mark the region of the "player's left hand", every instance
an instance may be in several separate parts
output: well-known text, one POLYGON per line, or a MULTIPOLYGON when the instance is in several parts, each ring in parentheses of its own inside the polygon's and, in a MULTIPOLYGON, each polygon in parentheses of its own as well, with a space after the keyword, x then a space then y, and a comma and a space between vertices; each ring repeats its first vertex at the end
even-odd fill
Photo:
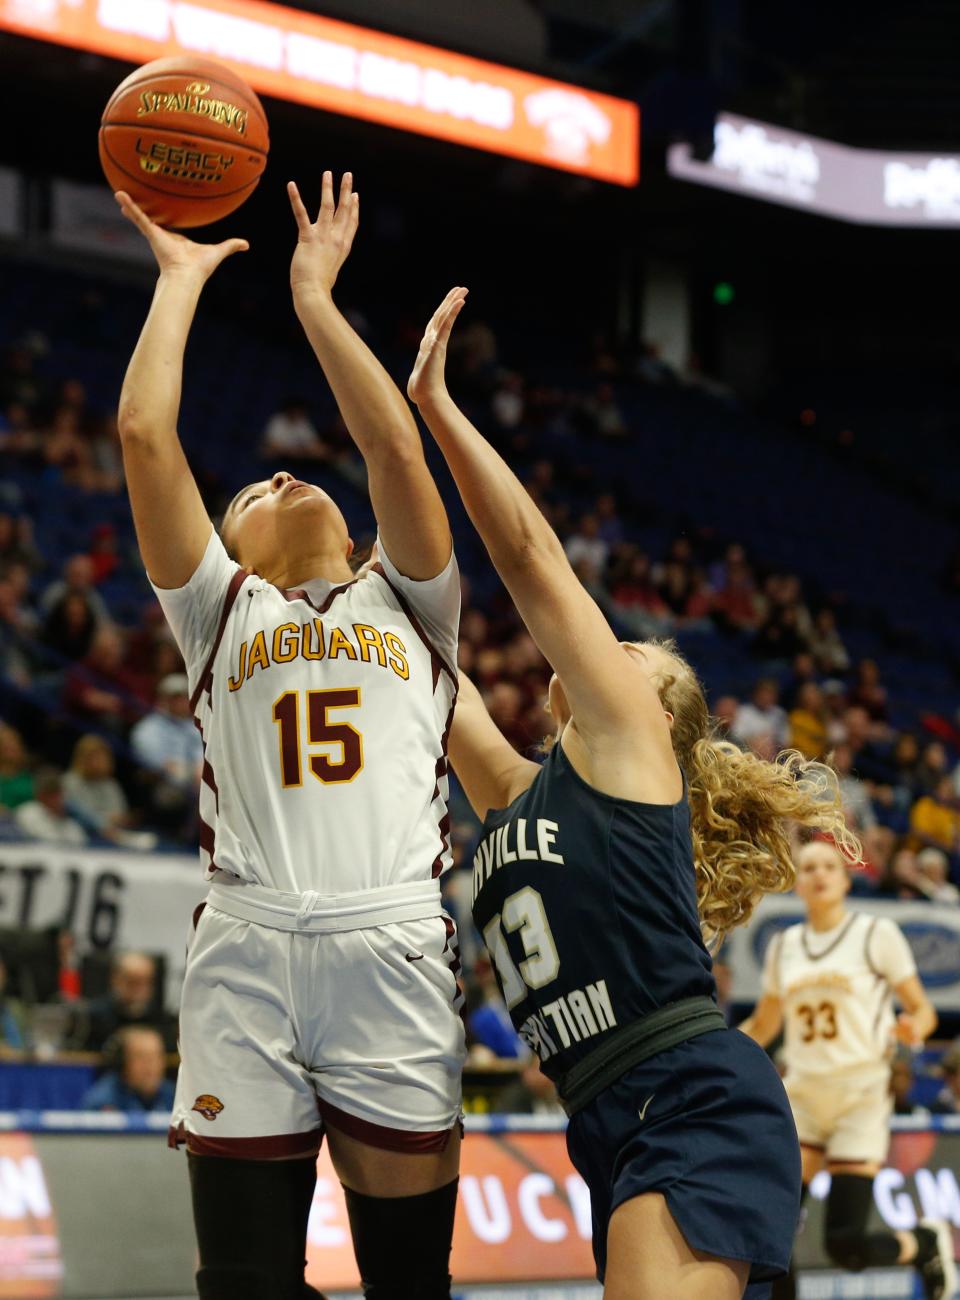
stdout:
POLYGON ((911 1047, 920 1047, 923 1043, 923 1039, 918 1029, 915 1017, 903 1011, 897 1018, 894 1030, 894 1036, 897 1041, 911 1047))
POLYGON ((447 295, 427 325, 412 372, 408 381, 407 392, 409 399, 417 405, 422 405, 431 399, 441 395, 446 391, 445 368, 447 345, 455 321, 465 303, 468 291, 465 287, 454 287, 447 295))
POLYGON ((290 181, 287 188, 299 235, 291 266, 291 286, 295 295, 313 290, 328 293, 332 290, 339 271, 349 254, 359 224, 359 196, 352 190, 352 174, 346 171, 342 178, 338 203, 334 203, 333 174, 326 170, 323 174, 321 204, 316 222, 311 222, 296 184, 290 181))

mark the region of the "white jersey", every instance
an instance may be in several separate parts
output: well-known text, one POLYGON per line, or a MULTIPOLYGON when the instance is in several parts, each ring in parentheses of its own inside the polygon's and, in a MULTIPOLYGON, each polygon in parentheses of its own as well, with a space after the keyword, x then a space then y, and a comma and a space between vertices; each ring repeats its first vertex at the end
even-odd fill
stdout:
POLYGON ((892 989, 917 971, 909 945, 896 923, 888 918, 852 912, 835 929, 819 932, 804 924, 791 926, 773 938, 767 950, 761 991, 781 999, 785 1022, 784 1047, 787 1080, 880 1075, 885 1071, 891 1054, 891 1034, 894 1024, 892 989))
POLYGON ((209 878, 221 871, 281 892, 333 895, 429 880, 450 866, 447 743, 457 691, 456 659, 461 587, 455 557, 438 577, 419 583, 400 574, 380 547, 380 563, 358 580, 338 587, 321 578, 287 592, 243 571, 228 555, 214 531, 198 568, 183 588, 155 590, 186 661, 193 713, 205 747, 200 797, 200 855, 209 878))

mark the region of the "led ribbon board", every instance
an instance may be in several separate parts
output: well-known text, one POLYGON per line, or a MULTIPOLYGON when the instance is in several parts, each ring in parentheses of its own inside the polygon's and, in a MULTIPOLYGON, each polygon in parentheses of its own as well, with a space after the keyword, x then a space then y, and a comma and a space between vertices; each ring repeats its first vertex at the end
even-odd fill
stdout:
POLYGON ((0 29, 141 64, 159 57, 195 53, 233 66, 258 92, 623 185, 635 185, 639 177, 639 111, 636 104, 503 66, 259 0, 0 0, 0 29))
POLYGON ((668 172, 678 178, 807 211, 862 224, 921 227, 948 227, 960 225, 960 156, 894 152, 844 146, 775 126, 725 113, 717 116, 713 156, 704 163, 693 158, 689 144, 673 145, 668 152, 668 172))

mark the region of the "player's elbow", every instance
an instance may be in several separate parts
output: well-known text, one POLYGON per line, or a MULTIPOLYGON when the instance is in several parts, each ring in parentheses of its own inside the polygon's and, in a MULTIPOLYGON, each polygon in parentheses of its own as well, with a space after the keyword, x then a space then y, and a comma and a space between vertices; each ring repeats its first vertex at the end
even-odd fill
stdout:
POLYGON ((408 427, 403 423, 398 423, 389 427, 367 448, 362 449, 364 457, 368 462, 375 460, 380 468, 392 474, 410 475, 422 470, 425 464, 425 459, 421 439, 414 425, 408 427))
POLYGON ((121 443, 126 448, 148 448, 157 442, 157 430, 155 425, 143 411, 131 403, 120 403, 117 425, 121 443))
POLYGON ((127 443, 143 442, 149 436, 147 424, 142 412, 133 403, 122 402, 118 410, 117 429, 122 442, 127 443))
POLYGON ((550 527, 538 512, 535 519, 525 514, 518 517, 513 527, 491 530, 493 545, 488 545, 497 568, 503 574, 523 575, 528 581, 555 582, 558 565, 565 565, 566 558, 561 545, 550 527))

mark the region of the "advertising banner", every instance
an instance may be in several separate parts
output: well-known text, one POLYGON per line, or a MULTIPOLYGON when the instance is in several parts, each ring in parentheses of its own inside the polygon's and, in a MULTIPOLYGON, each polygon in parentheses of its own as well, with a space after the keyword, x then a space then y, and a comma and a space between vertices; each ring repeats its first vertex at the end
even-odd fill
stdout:
POLYGON ((198 856, 133 853, 109 850, 67 850, 36 843, 0 845, 0 928, 35 930, 53 926, 73 931, 80 953, 109 948, 132 948, 164 955, 168 973, 168 1004, 176 1005, 185 962, 185 950, 193 909, 203 900, 209 887, 203 878, 198 856))
POLYGON ((31 1135, 24 1133, 0 1133, 0 1297, 20 1300, 61 1295, 62 1264, 57 1226, 42 1166, 31 1135))
POLYGON ((960 225, 960 155, 939 155, 853 148, 724 112, 716 121, 713 156, 706 162, 694 158, 689 144, 675 144, 668 150, 667 171, 677 178, 860 224, 947 227, 960 225))
MULTIPOLYGON (((0 1134, 0 1298, 62 1296, 74 1300, 128 1300, 136 1296, 191 1296, 196 1262, 186 1158, 166 1149, 164 1135, 136 1117, 53 1114, 34 1118, 31 1132, 16 1130, 0 1134)), ((451 1268, 457 1296, 493 1298, 499 1287, 526 1285, 524 1297, 600 1297, 593 1280, 589 1196, 567 1160, 563 1129, 498 1132, 494 1116, 480 1132, 468 1118, 451 1268)), ((875 1184, 871 1226, 910 1230, 924 1217, 946 1218, 960 1250, 960 1119, 935 1123, 896 1119, 890 1155, 875 1184)), ((832 1271, 822 1246, 824 1205, 830 1181, 825 1173, 814 1180, 797 1249, 801 1299, 911 1297, 914 1278, 908 1269, 853 1275, 832 1271)), ((359 1294, 342 1191, 325 1153, 321 1156, 309 1230, 307 1280, 328 1294, 359 1294)))
MULTIPOLYGON (((899 925, 907 939, 917 963, 919 975, 934 1005, 942 1010, 960 1010, 960 909, 915 902, 875 901, 857 898, 850 902, 851 910, 890 917, 899 925)), ((804 920, 804 907, 794 896, 769 895, 764 898, 748 924, 733 931, 724 945, 722 957, 731 967, 733 979, 731 995, 733 1001, 752 1004, 759 998, 764 953, 776 931, 804 920)))
MULTIPOLYGON (((569 1165, 563 1133, 523 1133, 498 1134, 471 1133, 464 1142, 452 1267, 457 1283, 512 1281, 593 1279, 595 1272, 591 1247, 590 1196, 582 1179, 569 1165)), ((307 1280, 321 1290, 359 1287, 342 1192, 324 1149, 320 1157, 317 1188, 309 1225, 307 1280)))
POLYGON ((133 225, 122 214, 109 189, 102 185, 94 186, 56 179, 52 182, 50 239, 57 246, 153 266, 154 258, 149 246, 133 225))
POLYGON ((639 111, 636 104, 511 68, 260 0, 0 0, 0 28, 135 63, 190 53, 228 63, 257 90, 276 97, 624 185, 636 185, 639 174, 639 111))

